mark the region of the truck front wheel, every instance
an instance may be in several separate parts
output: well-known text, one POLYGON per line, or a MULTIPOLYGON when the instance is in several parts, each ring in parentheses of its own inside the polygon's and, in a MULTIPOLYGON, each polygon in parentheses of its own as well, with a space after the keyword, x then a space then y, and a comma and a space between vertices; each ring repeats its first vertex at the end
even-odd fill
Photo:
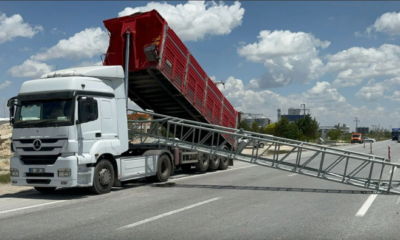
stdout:
POLYGON ((114 175, 114 170, 112 165, 108 160, 104 159, 103 158, 96 166, 94 172, 93 186, 89 189, 94 193, 96 194, 100 194, 109 193, 110 192, 113 185, 115 176, 114 175))
POLYGON ((168 156, 166 155, 162 155, 158 160, 157 169, 157 173, 155 177, 155 180, 158 182, 163 182, 167 181, 171 174, 172 168, 171 162, 168 156))

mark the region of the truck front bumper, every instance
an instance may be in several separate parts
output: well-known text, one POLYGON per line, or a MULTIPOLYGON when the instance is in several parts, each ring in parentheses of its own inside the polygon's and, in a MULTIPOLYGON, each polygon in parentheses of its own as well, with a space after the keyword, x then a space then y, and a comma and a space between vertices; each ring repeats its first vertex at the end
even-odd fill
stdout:
POLYGON ((11 176, 11 185, 16 186, 48 187, 73 187, 77 186, 77 158, 74 156, 70 156, 64 157, 60 156, 53 165, 24 165, 22 161, 17 157, 12 157, 10 160, 10 169, 18 169, 19 176, 11 176), (70 169, 70 176, 66 177, 59 177, 58 172, 59 169, 70 169), (33 174, 29 169, 44 169, 44 173, 39 173, 33 174))

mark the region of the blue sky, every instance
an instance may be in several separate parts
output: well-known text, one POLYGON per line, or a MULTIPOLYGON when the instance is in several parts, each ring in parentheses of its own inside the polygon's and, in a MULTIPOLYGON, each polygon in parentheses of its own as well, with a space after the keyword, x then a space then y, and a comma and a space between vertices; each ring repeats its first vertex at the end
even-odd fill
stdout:
POLYGON ((343 2, 271 2, 267 1, 217 2, 213 3, 178 1, 156 3, 132 1, 114 2, 57 2, 43 1, 35 2, 0 2, 0 103, 0 117, 3 117, 3 108, 5 100, 17 94, 22 82, 37 77, 50 70, 95 64, 99 63, 100 55, 107 51, 108 41, 102 21, 140 10, 145 11, 155 8, 160 12, 178 34, 206 72, 211 76, 226 83, 221 89, 237 110, 254 113, 261 113, 275 121, 277 107, 285 114, 290 107, 299 108, 302 102, 323 126, 344 123, 354 128, 354 118, 358 117, 362 126, 380 125, 386 128, 400 126, 400 109, 398 105, 400 98, 400 48, 399 44, 400 26, 400 2, 343 2))

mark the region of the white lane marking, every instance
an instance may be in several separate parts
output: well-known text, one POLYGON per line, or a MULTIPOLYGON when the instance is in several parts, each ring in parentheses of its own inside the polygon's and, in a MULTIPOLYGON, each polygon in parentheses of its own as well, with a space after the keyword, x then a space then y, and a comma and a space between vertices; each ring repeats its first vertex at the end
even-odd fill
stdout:
POLYGON ((355 216, 358 217, 363 217, 378 195, 376 194, 371 194, 369 197, 359 210, 356 214, 355 216))
POLYGON ((191 176, 187 176, 176 178, 172 178, 168 180, 170 181, 175 181, 191 178, 203 176, 214 174, 220 173, 224 173, 236 170, 247 168, 254 167, 258 165, 251 165, 249 166, 245 166, 232 169, 231 169, 224 171, 212 172, 204 174, 200 174, 191 176))
POLYGON ((400 197, 399 197, 396 203, 397 204, 399 204, 400 202, 400 197))
POLYGON ((0 212, 0 214, 7 213, 15 211, 23 210, 32 208, 39 207, 52 204, 59 203, 66 201, 67 200, 58 200, 60 201, 55 201, 41 204, 25 207, 9 210, 3 211, 0 212))
POLYGON ((183 208, 171 211, 157 216, 140 221, 117 229, 118 230, 120 230, 134 227, 142 224, 156 220, 161 218, 167 216, 180 212, 186 210, 202 205, 208 203, 221 199, 221 197, 217 197, 219 198, 214 198, 188 206, 183 208))
POLYGON ((297 173, 292 173, 294 174, 287 175, 290 177, 297 175, 297 173))

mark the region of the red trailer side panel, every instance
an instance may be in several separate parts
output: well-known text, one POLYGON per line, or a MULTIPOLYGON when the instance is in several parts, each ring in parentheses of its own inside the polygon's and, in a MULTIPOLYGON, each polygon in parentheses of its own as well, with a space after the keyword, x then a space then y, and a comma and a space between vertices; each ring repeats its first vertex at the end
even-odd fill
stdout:
POLYGON ((234 108, 208 76, 197 61, 190 53, 185 45, 156 10, 143 13, 139 13, 124 17, 105 20, 104 25, 110 33, 110 43, 104 61, 104 65, 118 65, 125 66, 126 33, 131 33, 129 60, 129 98, 144 109, 152 109, 156 112, 168 115, 230 127, 236 128, 237 114, 234 108))

